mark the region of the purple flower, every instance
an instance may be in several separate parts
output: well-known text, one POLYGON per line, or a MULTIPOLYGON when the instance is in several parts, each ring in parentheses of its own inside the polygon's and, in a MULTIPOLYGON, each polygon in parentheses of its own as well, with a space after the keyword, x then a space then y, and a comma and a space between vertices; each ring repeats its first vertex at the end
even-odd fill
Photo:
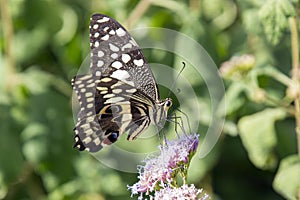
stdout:
POLYGON ((149 194, 151 192, 158 189, 163 188, 167 185, 175 185, 177 181, 173 179, 178 175, 182 176, 184 180, 186 179, 187 169, 189 165, 191 159, 195 153, 198 146, 198 134, 192 135, 184 135, 180 136, 177 140, 167 141, 165 146, 159 146, 160 154, 156 156, 152 156, 148 157, 143 161, 146 164, 143 166, 138 166, 139 174, 139 181, 132 186, 127 186, 131 191, 132 195, 140 193, 142 198, 143 193, 149 194))
POLYGON ((198 189, 192 184, 189 186, 185 184, 178 188, 173 188, 167 187, 155 192, 154 196, 154 200, 207 200, 211 198, 207 195, 207 194, 203 192, 203 189, 198 189))

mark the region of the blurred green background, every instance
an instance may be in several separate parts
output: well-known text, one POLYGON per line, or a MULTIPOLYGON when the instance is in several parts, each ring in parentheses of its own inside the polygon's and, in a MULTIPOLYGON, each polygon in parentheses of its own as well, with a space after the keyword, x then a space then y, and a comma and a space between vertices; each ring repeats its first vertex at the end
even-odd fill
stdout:
MULTIPOLYGON (((283 0, 277 2, 282 15, 278 15, 272 7, 275 1, 239 0, 182 0, 178 1, 166 0, 83 0, 1 0, 0 43, 1 52, 0 59, 0 199, 48 199, 52 200, 63 199, 97 200, 108 199, 130 199, 130 194, 126 186, 135 183, 137 174, 125 173, 106 167, 86 152, 80 152, 72 148, 73 140, 72 92, 70 81, 89 52, 89 18, 94 13, 104 13, 114 18, 129 29, 141 26, 151 26, 168 28, 182 32, 200 43, 207 51, 218 66, 234 55, 251 54, 255 56, 257 66, 272 65, 288 76, 291 69, 290 37, 286 19, 294 8, 293 1, 283 0), (273 29, 268 26, 268 19, 272 14, 265 16, 268 12, 273 13, 276 24, 281 25, 273 29)), ((231 106, 236 105, 227 116, 226 128, 214 149, 208 156, 199 161, 193 161, 190 172, 190 182, 203 189, 215 199, 274 200, 285 199, 274 190, 272 184, 281 159, 296 152, 296 138, 294 130, 295 124, 292 116, 279 117, 273 120, 277 143, 272 146, 272 164, 265 167, 260 167, 250 161, 248 152, 243 145, 236 122, 243 116, 252 114, 271 106, 251 101, 245 93, 235 92, 236 98, 232 93, 228 102, 231 106)), ((286 88, 266 76, 260 76, 259 85, 272 93, 275 98, 283 98, 286 88)), ((149 61, 161 62, 170 66, 174 65, 174 56, 167 54, 162 55, 147 53, 149 61)), ((204 92, 199 100, 203 107, 209 107, 210 95, 204 92)), ((203 118, 211 113, 204 109, 199 115, 203 118)), ((200 130, 207 128, 206 120, 202 120, 200 130)), ((162 90, 161 97, 167 96, 167 90, 162 90)), ((197 88, 205 87, 200 79, 197 88)), ((140 145, 135 143, 136 148, 144 148, 140 145)))

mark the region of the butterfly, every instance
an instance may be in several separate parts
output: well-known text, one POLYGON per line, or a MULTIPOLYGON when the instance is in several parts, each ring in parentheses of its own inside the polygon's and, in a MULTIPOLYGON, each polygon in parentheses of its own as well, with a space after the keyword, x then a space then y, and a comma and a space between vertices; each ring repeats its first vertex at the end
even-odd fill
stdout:
POLYGON ((72 86, 77 96, 80 108, 76 125, 74 129, 75 134, 74 138, 76 143, 73 145, 81 151, 86 150, 90 152, 96 152, 106 146, 116 142, 121 135, 127 132, 129 141, 136 139, 151 123, 161 127, 162 121, 166 119, 168 110, 172 104, 172 98, 167 98, 160 101, 158 88, 155 79, 149 66, 140 48, 135 41, 122 25, 110 17, 102 14, 92 14, 89 28, 90 32, 90 38, 91 58, 89 74, 75 76, 72 80, 72 86))

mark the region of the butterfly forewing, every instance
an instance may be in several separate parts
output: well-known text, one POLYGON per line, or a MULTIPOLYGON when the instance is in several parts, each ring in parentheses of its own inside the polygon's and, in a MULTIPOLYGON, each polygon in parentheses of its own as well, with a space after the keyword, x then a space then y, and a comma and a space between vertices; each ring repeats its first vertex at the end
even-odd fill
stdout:
POLYGON ((165 112, 159 100, 159 95, 154 77, 143 55, 141 50, 129 33, 115 20, 105 15, 100 14, 96 14, 92 16, 90 24, 90 39, 91 55, 90 74, 76 76, 72 81, 72 85, 77 95, 80 107, 78 115, 78 120, 75 129, 75 145, 80 151, 85 149, 91 152, 95 152, 99 150, 104 146, 115 142, 124 132, 128 132, 127 140, 133 140, 149 126, 151 119, 156 122, 160 120, 161 113, 165 112))
POLYGON ((148 95, 153 99, 157 99, 159 98, 155 80, 149 66, 146 61, 140 48, 135 41, 125 29, 123 26, 113 19, 105 15, 100 14, 96 14, 92 16, 90 24, 90 35, 91 57, 91 61, 90 72, 98 76, 110 76, 122 80, 126 83, 130 84, 148 95))

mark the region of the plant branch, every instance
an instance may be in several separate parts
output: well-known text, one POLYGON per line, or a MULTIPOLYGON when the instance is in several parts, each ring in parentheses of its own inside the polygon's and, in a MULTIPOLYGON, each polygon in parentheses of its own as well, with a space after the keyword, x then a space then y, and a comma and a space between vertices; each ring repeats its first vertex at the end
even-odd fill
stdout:
MULTIPOLYGON (((299 158, 300 156, 300 79, 299 58, 299 37, 298 32, 297 21, 296 17, 290 17, 289 20, 290 29, 291 33, 292 63, 292 81, 293 79, 295 85, 294 88, 291 88, 292 91, 295 91, 294 106, 295 110, 296 130, 297 138, 298 152, 299 158)), ((300 188, 298 188, 298 199, 300 200, 300 188)))
POLYGON ((15 66, 15 60, 13 54, 13 48, 12 50, 13 45, 13 41, 14 35, 13 30, 12 19, 9 7, 7 0, 0 0, 0 6, 1 14, 4 39, 5 49, 5 58, 6 56, 5 62, 7 71, 5 83, 5 87, 8 91, 10 87, 12 82, 14 82, 10 80, 13 78, 16 71, 15 66))
POLYGON ((133 24, 137 22, 146 11, 147 11, 151 4, 151 1, 149 0, 141 0, 134 9, 131 13, 126 22, 125 23, 126 28, 129 29, 131 28, 133 24))
POLYGON ((170 0, 163 0, 165 1, 157 0, 151 0, 152 4, 158 6, 168 9, 172 11, 180 11, 182 8, 183 4, 179 3, 178 1, 170 0))
POLYGON ((289 87, 294 84, 294 81, 284 74, 278 71, 275 67, 270 66, 266 66, 268 67, 260 68, 256 69, 256 74, 262 75, 260 74, 267 75, 273 78, 281 83, 287 87, 289 87))
POLYGON ((295 111, 296 127, 297 138, 298 148, 298 154, 300 157, 300 96, 299 89, 300 81, 299 74, 300 76, 299 63, 299 46, 298 44, 299 40, 297 22, 295 17, 290 17, 289 20, 290 29, 291 33, 291 38, 292 58, 292 81, 293 79, 295 85, 293 90, 296 91, 294 102, 295 111))

